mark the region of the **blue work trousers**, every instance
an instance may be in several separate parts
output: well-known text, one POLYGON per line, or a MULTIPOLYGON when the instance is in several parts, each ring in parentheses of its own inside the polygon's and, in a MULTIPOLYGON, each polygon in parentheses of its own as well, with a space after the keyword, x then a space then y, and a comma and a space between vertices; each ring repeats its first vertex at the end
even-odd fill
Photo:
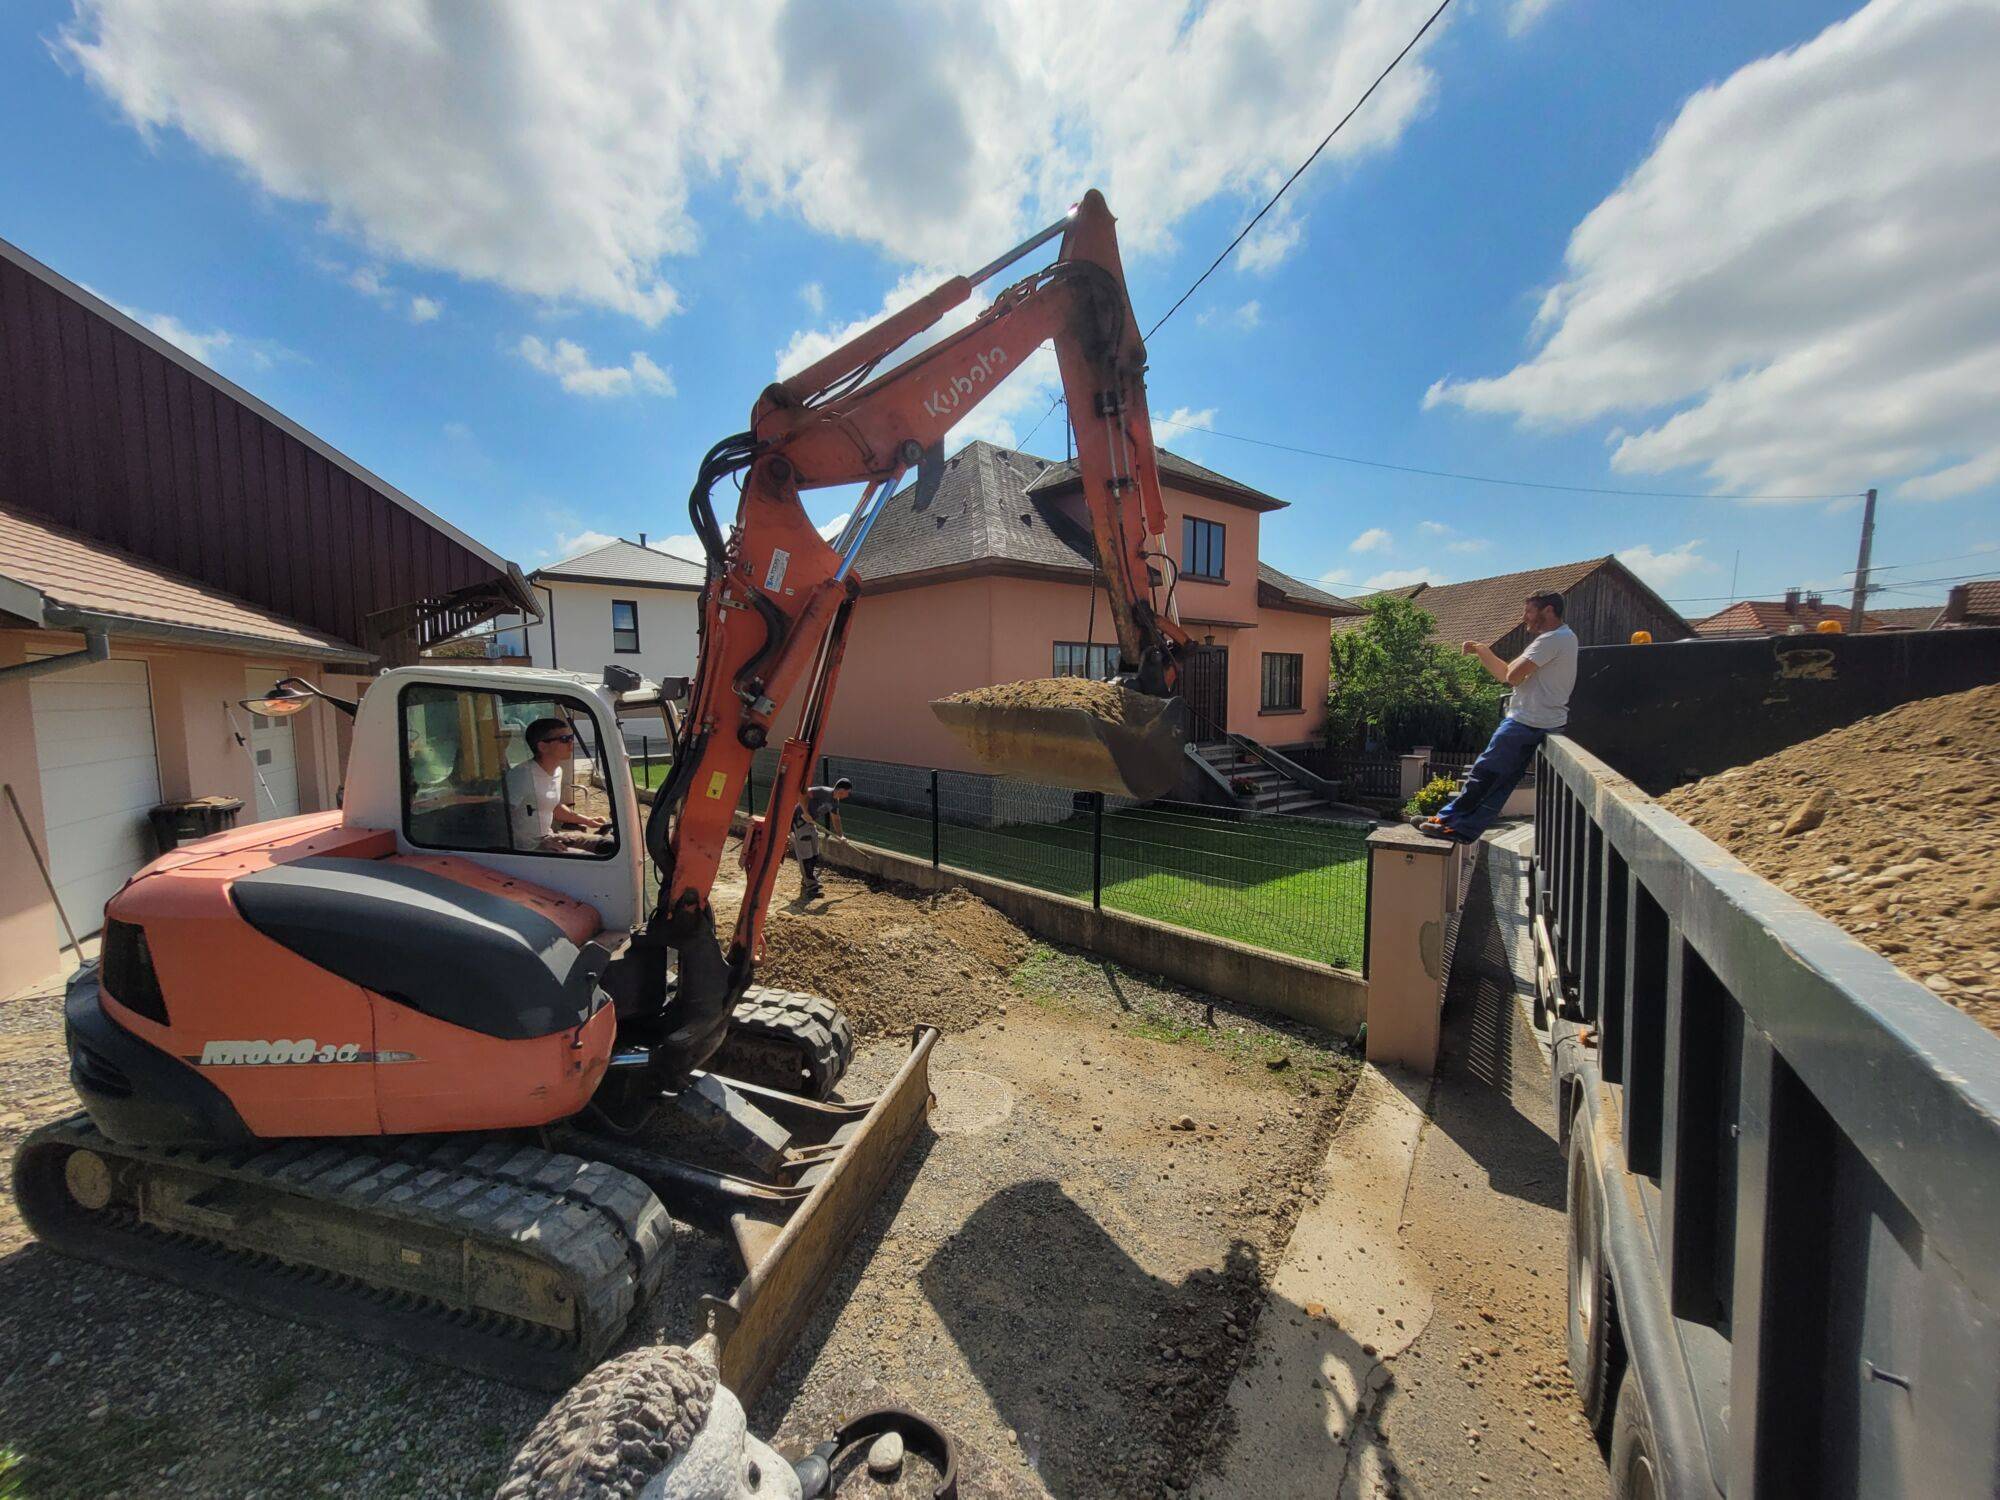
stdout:
POLYGON ((1439 811, 1438 817, 1461 841, 1474 842, 1494 823, 1507 799, 1532 764, 1537 751, 1549 732, 1508 717, 1503 720, 1470 770, 1459 794, 1439 811))

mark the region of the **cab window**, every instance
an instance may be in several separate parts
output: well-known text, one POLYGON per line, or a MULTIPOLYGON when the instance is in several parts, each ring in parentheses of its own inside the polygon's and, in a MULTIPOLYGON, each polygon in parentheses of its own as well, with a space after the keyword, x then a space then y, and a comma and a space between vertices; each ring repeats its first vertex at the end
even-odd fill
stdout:
POLYGON ((403 829, 411 844, 430 849, 604 859, 616 854, 619 842, 616 814, 590 750, 599 741, 595 717, 583 703, 567 697, 419 682, 404 688, 400 701, 403 829))

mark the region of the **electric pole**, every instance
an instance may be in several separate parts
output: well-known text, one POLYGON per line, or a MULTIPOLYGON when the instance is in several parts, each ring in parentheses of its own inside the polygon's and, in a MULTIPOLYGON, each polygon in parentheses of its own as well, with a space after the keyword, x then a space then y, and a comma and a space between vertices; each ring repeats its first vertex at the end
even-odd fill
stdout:
POLYGON ((1861 634, 1864 627, 1864 608, 1868 587, 1877 490, 1871 487, 1866 493, 1864 513, 1848 628, 1850 634, 1861 634))

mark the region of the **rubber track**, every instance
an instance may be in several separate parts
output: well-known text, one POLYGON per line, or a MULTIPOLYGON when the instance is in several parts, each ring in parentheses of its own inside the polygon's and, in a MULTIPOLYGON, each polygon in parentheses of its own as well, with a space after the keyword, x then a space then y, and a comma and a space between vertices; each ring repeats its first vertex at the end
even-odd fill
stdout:
POLYGON ((752 984, 733 1012, 728 1037, 744 1036, 759 1041, 790 1045, 799 1055, 799 1074, 782 1078, 766 1077, 770 1069, 751 1065, 748 1060, 732 1063, 729 1039, 708 1065, 716 1073, 823 1101, 831 1097, 851 1061, 854 1043, 849 1022, 832 1000, 806 993, 752 984))
POLYGON ((278 1316, 311 1323, 504 1381, 546 1390, 563 1390, 598 1362, 671 1268, 674 1224, 649 1187, 610 1165, 486 1136, 400 1138, 377 1142, 295 1141, 238 1150, 163 1149, 119 1145, 80 1114, 35 1130, 16 1156, 14 1186, 23 1217, 39 1238, 59 1251, 191 1286, 278 1316), (62 1162, 78 1147, 113 1159, 194 1172, 280 1195, 332 1203, 382 1224, 390 1235, 398 1222, 495 1243, 556 1268, 572 1295, 578 1325, 558 1331, 499 1312, 466 1308, 211 1238, 145 1225, 130 1208, 85 1211, 67 1195, 62 1162))

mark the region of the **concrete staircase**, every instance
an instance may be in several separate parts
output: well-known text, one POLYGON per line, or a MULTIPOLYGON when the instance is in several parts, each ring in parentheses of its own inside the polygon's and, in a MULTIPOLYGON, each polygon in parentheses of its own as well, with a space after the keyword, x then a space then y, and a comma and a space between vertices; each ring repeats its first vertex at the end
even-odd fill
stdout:
POLYGON ((1322 814, 1330 811, 1329 804, 1314 790, 1293 780, 1229 740, 1197 744, 1194 751, 1216 774, 1232 785, 1240 780, 1248 783, 1252 789, 1245 793, 1234 793, 1237 805, 1247 811, 1304 815, 1322 814))

